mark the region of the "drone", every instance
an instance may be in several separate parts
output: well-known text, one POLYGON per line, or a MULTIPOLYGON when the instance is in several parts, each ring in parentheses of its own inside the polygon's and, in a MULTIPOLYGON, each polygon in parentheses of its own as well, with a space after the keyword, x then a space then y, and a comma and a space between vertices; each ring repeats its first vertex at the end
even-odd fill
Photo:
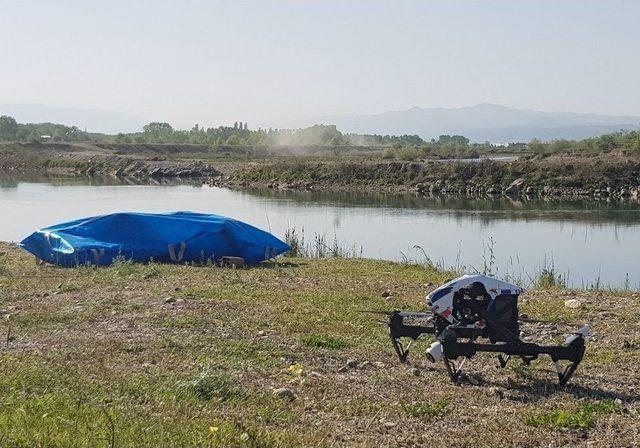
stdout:
POLYGON ((548 355, 555 365, 560 387, 564 386, 571 378, 584 356, 586 339, 590 333, 589 326, 585 325, 567 337, 563 345, 541 345, 524 341, 520 337, 518 303, 518 297, 524 290, 518 286, 480 274, 467 274, 450 281, 427 294, 427 302, 430 312, 394 311, 388 314, 388 329, 394 349, 401 363, 407 362, 411 344, 424 334, 435 335, 436 339, 426 351, 426 357, 431 362, 443 360, 450 378, 454 384, 459 384, 464 363, 480 352, 498 353, 498 366, 504 369, 511 357, 519 357, 526 366, 541 355, 548 355), (407 346, 403 345, 403 339, 409 339, 407 346))

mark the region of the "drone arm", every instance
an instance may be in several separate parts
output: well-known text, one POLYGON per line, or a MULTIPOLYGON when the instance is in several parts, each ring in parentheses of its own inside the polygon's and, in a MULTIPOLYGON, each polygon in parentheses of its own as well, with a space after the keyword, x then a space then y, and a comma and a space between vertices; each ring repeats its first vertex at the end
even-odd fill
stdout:
POLYGON ((388 324, 389 334, 395 351, 401 363, 405 363, 409 353, 409 349, 413 341, 417 340, 422 334, 435 334, 436 330, 432 323, 430 314, 424 313, 416 313, 396 311, 390 314, 388 324), (404 337, 412 339, 406 347, 402 343, 400 339, 404 337), (405 323, 405 318, 414 322, 421 322, 418 324, 411 324, 405 323))

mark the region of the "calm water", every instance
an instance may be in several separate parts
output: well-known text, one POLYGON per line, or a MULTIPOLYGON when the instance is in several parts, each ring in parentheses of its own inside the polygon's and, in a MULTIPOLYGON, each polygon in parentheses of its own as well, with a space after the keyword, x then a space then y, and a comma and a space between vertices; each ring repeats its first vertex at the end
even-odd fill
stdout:
POLYGON ((165 211, 190 210, 222 214, 246 221, 282 237, 287 228, 304 229, 305 238, 309 242, 317 232, 332 240, 335 236, 341 245, 361 249, 363 256, 396 260, 405 257, 422 260, 422 254, 413 247, 419 244, 433 260, 446 266, 465 265, 468 270, 482 270, 484 261, 490 258, 488 247, 492 245, 495 258, 494 272, 501 276, 511 275, 525 279, 536 274, 546 263, 567 276, 573 286, 589 286, 599 279, 602 285, 638 288, 640 284, 639 254, 640 248, 640 208, 634 205, 579 202, 523 202, 508 200, 434 199, 403 195, 357 195, 302 192, 238 191, 195 185, 131 185, 104 179, 78 180, 38 178, 10 178, 0 176, 0 240, 19 241, 37 228, 80 217, 119 211, 165 211))

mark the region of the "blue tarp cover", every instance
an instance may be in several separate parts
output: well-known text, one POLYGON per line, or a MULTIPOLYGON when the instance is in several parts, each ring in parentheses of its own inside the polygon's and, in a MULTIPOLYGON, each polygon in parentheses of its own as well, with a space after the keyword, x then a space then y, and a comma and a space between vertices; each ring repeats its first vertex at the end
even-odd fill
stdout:
POLYGON ((271 234, 237 220, 217 215, 185 212, 162 214, 140 213, 118 213, 81 219, 40 229, 21 241, 20 246, 40 259, 49 263, 70 267, 85 264, 109 265, 118 257, 134 261, 184 262, 214 260, 224 256, 242 257, 247 264, 255 264, 290 250, 289 246, 271 234))

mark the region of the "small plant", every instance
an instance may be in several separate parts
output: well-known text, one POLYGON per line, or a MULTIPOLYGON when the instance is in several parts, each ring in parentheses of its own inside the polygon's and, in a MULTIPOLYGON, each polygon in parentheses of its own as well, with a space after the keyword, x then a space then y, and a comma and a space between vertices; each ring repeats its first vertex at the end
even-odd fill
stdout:
POLYGON ((587 429, 593 426, 598 416, 616 413, 620 411, 620 404, 607 400, 602 402, 590 403, 583 403, 575 411, 559 410, 554 410, 547 412, 543 412, 527 418, 525 423, 531 426, 553 428, 587 429))
POLYGON ((304 228, 299 234, 295 227, 286 230, 284 236, 285 242, 292 248, 284 255, 291 257, 326 258, 357 258, 362 256, 362 247, 358 248, 355 246, 350 248, 346 246, 341 245, 335 234, 332 241, 329 245, 326 235, 315 233, 311 243, 306 244, 304 234, 304 228))
POLYGON ((447 408, 449 404, 449 400, 443 399, 444 400, 439 400, 433 403, 420 402, 411 404, 403 404, 401 405, 404 411, 408 416, 430 420, 445 414, 447 412, 447 408))
POLYGON ((136 269, 132 260, 126 258, 120 253, 115 257, 114 256, 113 261, 110 267, 112 273, 119 277, 126 277, 130 276, 134 273, 136 269))
POLYGON ((565 288, 567 284, 566 277, 561 274, 556 272, 555 267, 553 260, 548 265, 545 257, 542 269, 538 275, 535 283, 537 287, 544 288, 565 288))
POLYGON ((485 275, 492 276, 496 274, 494 270, 496 266, 496 260, 494 248, 495 242, 491 236, 488 241, 483 251, 483 274, 485 275))
POLYGON ((152 258, 149 263, 144 266, 142 274, 143 279, 148 279, 152 278, 157 277, 160 275, 160 268, 157 263, 155 263, 152 258))
POLYGON ((299 235, 296 228, 294 227, 286 230, 284 237, 285 241, 292 249, 286 253, 285 256, 292 257, 300 257, 306 255, 304 239, 304 227, 299 235))
POLYGON ((226 374, 217 373, 209 363, 202 366, 201 371, 195 378, 183 381, 179 383, 179 388, 183 391, 205 401, 216 399, 221 402, 231 398, 238 393, 232 386, 233 382, 231 378, 226 374))
POLYGON ((328 336, 312 334, 313 335, 307 335, 300 338, 302 344, 306 346, 313 347, 318 347, 334 349, 339 349, 344 348, 346 344, 340 339, 328 336))

